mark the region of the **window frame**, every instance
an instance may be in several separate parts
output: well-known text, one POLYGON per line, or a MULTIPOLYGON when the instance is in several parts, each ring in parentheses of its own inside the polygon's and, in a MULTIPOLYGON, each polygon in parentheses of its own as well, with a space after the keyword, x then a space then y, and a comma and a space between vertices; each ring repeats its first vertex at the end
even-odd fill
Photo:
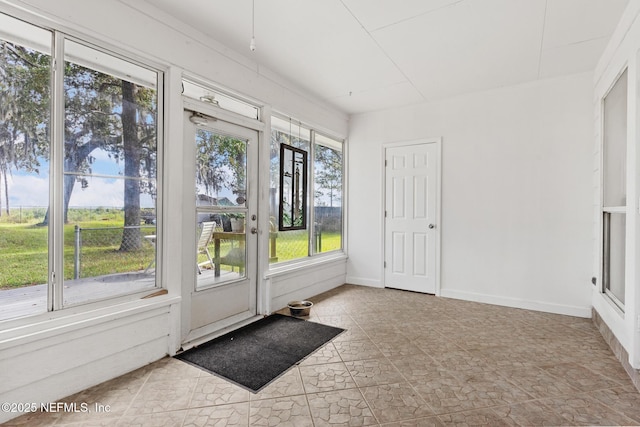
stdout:
POLYGON ((609 258, 611 253, 610 247, 611 237, 609 228, 612 215, 622 215, 625 225, 624 240, 625 256, 623 269, 624 277, 623 289, 626 296, 627 264, 626 255, 629 249, 628 209, 627 179, 625 175, 625 201, 624 205, 607 206, 606 201, 607 197, 605 190, 607 186, 605 181, 607 173, 606 168, 606 139, 605 102, 623 76, 626 76, 627 90, 625 94, 626 103, 625 110, 626 115, 625 120, 626 126, 624 131, 625 137, 625 170, 628 170, 629 154, 629 123, 628 119, 629 107, 628 85, 630 76, 628 64, 625 63, 612 81, 611 85, 601 97, 599 102, 600 120, 600 195, 599 223, 600 229, 600 280, 599 292, 621 313, 625 313, 625 304, 610 288, 610 281, 608 276, 610 272, 611 262, 609 258))
MULTIPOLYGON (((267 277, 290 270, 295 267, 312 265, 325 260, 329 261, 346 257, 346 243, 347 194, 346 188, 347 178, 347 142, 346 138, 337 137, 328 132, 313 125, 300 121, 280 112, 272 111, 271 116, 284 121, 288 121, 301 128, 309 129, 309 146, 307 176, 307 225, 308 235, 307 239, 308 247, 306 256, 279 262, 269 263, 267 277), (340 143, 342 156, 341 169, 342 173, 341 182, 342 188, 341 213, 340 219, 341 223, 341 244, 339 249, 323 252, 315 252, 315 234, 313 225, 315 221, 315 174, 316 134, 340 143)), ((275 127, 271 126, 268 133, 270 139, 275 127)), ((279 203, 275 208, 277 213, 280 209, 279 203)), ((280 201, 278 196, 276 202, 280 201)), ((296 136, 292 131, 291 135, 296 136)), ((270 206, 270 210, 275 207, 270 206)))
MULTIPOLYGON (((65 106, 64 87, 65 41, 69 41, 100 53, 145 69, 155 75, 156 107, 156 167, 155 174, 156 196, 155 202, 156 230, 155 261, 157 266, 162 258, 162 242, 164 195, 163 175, 166 126, 165 113, 165 88, 168 68, 145 57, 122 49, 103 41, 52 24, 48 21, 24 12, 9 8, 0 12, 0 14, 48 32, 51 36, 49 54, 51 59, 49 84, 50 96, 49 110, 50 114, 49 167, 49 224, 47 236, 48 259, 47 274, 47 292, 46 309, 35 313, 0 319, 0 327, 7 325, 30 325, 42 318, 50 320, 129 303, 133 304, 148 305, 147 302, 136 302, 143 296, 155 293, 165 288, 161 267, 156 269, 153 287, 75 303, 64 304, 64 224, 63 220, 64 202, 64 134, 65 106)), ((121 79, 122 75, 110 74, 121 79)), ((101 73, 108 73, 105 69, 101 73)))

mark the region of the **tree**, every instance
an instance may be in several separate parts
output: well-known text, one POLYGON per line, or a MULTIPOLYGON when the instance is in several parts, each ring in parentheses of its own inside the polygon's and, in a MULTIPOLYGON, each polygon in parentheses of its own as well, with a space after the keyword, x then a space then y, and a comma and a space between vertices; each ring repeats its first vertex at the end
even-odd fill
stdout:
MULTIPOLYGON (((9 42, 0 40, 0 183, 4 180, 5 211, 9 213, 9 196, 8 177, 11 173, 12 168, 38 173, 41 159, 49 160, 49 138, 50 60, 49 55, 9 42)), ((0 197, 0 208, 2 205, 2 198, 0 197)), ((0 186, 0 196, 2 191, 2 186, 0 186)))
MULTIPOLYGON (((157 98, 155 90, 67 61, 64 66, 65 109, 64 114, 64 176, 63 181, 64 223, 68 221, 69 204, 76 182, 82 182, 85 189, 89 185, 85 176, 91 174, 95 151, 101 149, 117 162, 124 161, 125 188, 124 195, 125 226, 140 225, 140 195, 147 192, 155 199, 157 98)), ((39 173, 41 162, 50 162, 49 118, 50 106, 50 56, 11 42, 0 40, 0 185, 3 181, 7 213, 9 208, 8 177, 13 170, 39 173)), ((139 230, 125 229, 120 250, 138 249, 141 245, 139 230)), ((42 225, 49 223, 49 208, 42 225)), ((0 186, 0 214, 2 205, 2 184, 0 186)))
POLYGON ((246 198, 246 142, 236 138, 205 131, 198 131, 196 137, 196 163, 197 167, 196 176, 196 183, 204 187, 207 196, 215 197, 220 190, 228 187, 237 196, 246 198))
POLYGON ((342 152, 320 145, 316 145, 315 157, 315 176, 316 192, 315 197, 318 202, 324 196, 328 196, 329 200, 329 206, 333 207, 335 201, 341 201, 342 185, 342 152))

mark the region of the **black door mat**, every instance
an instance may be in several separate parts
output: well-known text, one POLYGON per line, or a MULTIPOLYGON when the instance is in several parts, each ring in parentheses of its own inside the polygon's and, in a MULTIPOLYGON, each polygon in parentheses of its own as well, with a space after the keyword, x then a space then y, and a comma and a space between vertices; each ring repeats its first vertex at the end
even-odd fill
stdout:
POLYGON ((175 356, 177 358, 235 383, 256 393, 320 347, 344 331, 344 329, 325 325, 278 314, 274 314, 196 347, 175 356))

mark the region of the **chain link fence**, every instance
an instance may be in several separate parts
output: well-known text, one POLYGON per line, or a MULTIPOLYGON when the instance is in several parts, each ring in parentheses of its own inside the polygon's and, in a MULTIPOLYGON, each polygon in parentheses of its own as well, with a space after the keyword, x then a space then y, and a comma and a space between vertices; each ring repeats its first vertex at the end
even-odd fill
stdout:
POLYGON ((156 229, 155 225, 143 225, 141 226, 111 227, 98 227, 88 228, 76 226, 74 234, 74 278, 76 279, 120 273, 147 271, 151 268, 155 260, 155 247, 156 229))

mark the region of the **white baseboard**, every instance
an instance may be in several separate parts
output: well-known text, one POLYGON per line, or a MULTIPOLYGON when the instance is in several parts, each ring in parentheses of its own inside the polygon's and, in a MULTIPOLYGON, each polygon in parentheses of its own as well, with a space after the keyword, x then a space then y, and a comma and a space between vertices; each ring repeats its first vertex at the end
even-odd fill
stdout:
POLYGON ((591 318, 591 307, 584 307, 555 304, 546 302, 526 300, 517 298, 507 297, 454 290, 441 289, 440 297, 457 299, 477 302, 524 309, 585 318, 591 318))
POLYGON ((362 277, 348 276, 346 278, 346 283, 357 285, 359 285, 379 288, 383 288, 384 286, 380 280, 376 279, 362 277))

